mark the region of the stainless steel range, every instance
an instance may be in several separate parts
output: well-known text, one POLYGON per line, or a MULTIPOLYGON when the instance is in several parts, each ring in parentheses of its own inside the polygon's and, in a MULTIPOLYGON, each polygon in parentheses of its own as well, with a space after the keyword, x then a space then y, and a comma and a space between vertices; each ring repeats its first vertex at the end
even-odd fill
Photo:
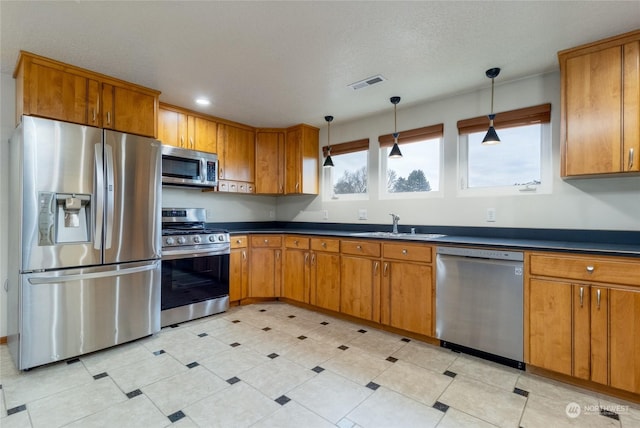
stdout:
POLYGON ((201 208, 162 208, 162 257, 161 326, 166 326, 226 311, 229 306, 229 271, 230 239, 229 234, 226 230, 206 228, 206 210, 201 208))

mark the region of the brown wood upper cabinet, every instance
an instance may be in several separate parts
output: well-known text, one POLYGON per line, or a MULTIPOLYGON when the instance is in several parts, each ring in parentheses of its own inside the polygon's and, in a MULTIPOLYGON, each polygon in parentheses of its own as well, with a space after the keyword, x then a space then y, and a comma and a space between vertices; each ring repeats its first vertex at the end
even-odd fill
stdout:
POLYGON ((225 181, 232 182, 250 183, 253 191, 253 184, 255 180, 255 128, 219 123, 218 128, 219 178, 222 185, 225 181))
POLYGON ((292 127, 286 129, 285 167, 285 183, 284 194, 318 194, 319 172, 319 147, 318 143, 319 133, 319 129, 303 124, 292 127))
POLYGON ((256 190, 256 194, 284 194, 285 164, 284 165, 285 153, 285 145, 286 131, 283 129, 256 129, 255 166, 256 190))
POLYGON ((152 137, 157 136, 157 115, 159 91, 150 89, 26 52, 21 51, 14 75, 16 82, 16 124, 20 122, 22 115, 32 115, 81 124, 112 129, 123 132, 152 137))
POLYGON ((561 175, 565 177, 578 176, 593 176, 605 174, 639 173, 640 168, 640 30, 632 32, 557 53, 561 72, 561 138, 562 150, 561 175))
POLYGON ((217 125, 216 121, 200 116, 189 111, 165 104, 161 103, 159 108, 158 127, 158 138, 162 143, 178 147, 212 153, 217 153, 217 125))

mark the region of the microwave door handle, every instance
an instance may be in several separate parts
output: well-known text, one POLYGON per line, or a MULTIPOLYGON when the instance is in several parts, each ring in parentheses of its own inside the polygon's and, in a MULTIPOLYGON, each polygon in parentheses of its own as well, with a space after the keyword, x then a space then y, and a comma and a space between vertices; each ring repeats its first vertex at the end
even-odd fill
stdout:
POLYGON ((103 156, 102 151, 104 146, 101 144, 95 144, 94 155, 95 153, 95 167, 96 193, 94 213, 95 217, 95 225, 94 248, 97 250, 101 249, 102 242, 104 210, 104 179, 103 156))
POLYGON ((114 208, 114 177, 113 154, 113 150, 111 146, 105 144, 106 166, 107 177, 106 190, 106 226, 105 249, 110 249, 112 244, 114 208))
POLYGON ((207 180, 207 166, 206 162, 204 158, 201 158, 200 161, 201 182, 204 184, 207 180))

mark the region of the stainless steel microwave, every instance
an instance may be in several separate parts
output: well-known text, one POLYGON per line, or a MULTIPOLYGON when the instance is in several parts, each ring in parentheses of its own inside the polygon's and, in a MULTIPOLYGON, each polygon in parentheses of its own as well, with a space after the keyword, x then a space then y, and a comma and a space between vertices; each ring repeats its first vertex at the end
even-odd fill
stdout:
POLYGON ((175 147, 167 145, 162 145, 162 181, 163 185, 167 185, 188 187, 211 188, 217 186, 218 158, 216 154, 209 153, 175 147))

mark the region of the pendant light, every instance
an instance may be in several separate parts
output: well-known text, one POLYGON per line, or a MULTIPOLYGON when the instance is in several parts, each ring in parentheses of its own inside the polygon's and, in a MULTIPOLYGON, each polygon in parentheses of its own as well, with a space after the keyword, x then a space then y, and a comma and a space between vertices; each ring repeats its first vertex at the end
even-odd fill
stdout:
POLYGON ((397 115, 396 111, 397 109, 397 105, 401 99, 398 95, 390 98, 390 102, 394 105, 394 134, 393 132, 394 143, 392 149, 389 154, 389 158, 402 158, 402 154, 399 148, 398 143, 398 138, 399 134, 397 131, 397 115))
POLYGON ((325 121, 327 121, 328 125, 327 132, 327 155, 323 164, 323 167, 334 167, 330 152, 331 151, 330 138, 330 124, 334 117, 329 115, 324 117, 325 121))
POLYGON ((492 145, 500 143, 500 140, 498 136, 494 127, 494 121, 495 115, 493 111, 494 107, 494 80, 499 74, 501 70, 500 68, 491 68, 486 71, 486 76, 491 79, 492 83, 491 90, 491 112, 488 116, 490 121, 488 130, 481 144, 484 145, 492 145))

